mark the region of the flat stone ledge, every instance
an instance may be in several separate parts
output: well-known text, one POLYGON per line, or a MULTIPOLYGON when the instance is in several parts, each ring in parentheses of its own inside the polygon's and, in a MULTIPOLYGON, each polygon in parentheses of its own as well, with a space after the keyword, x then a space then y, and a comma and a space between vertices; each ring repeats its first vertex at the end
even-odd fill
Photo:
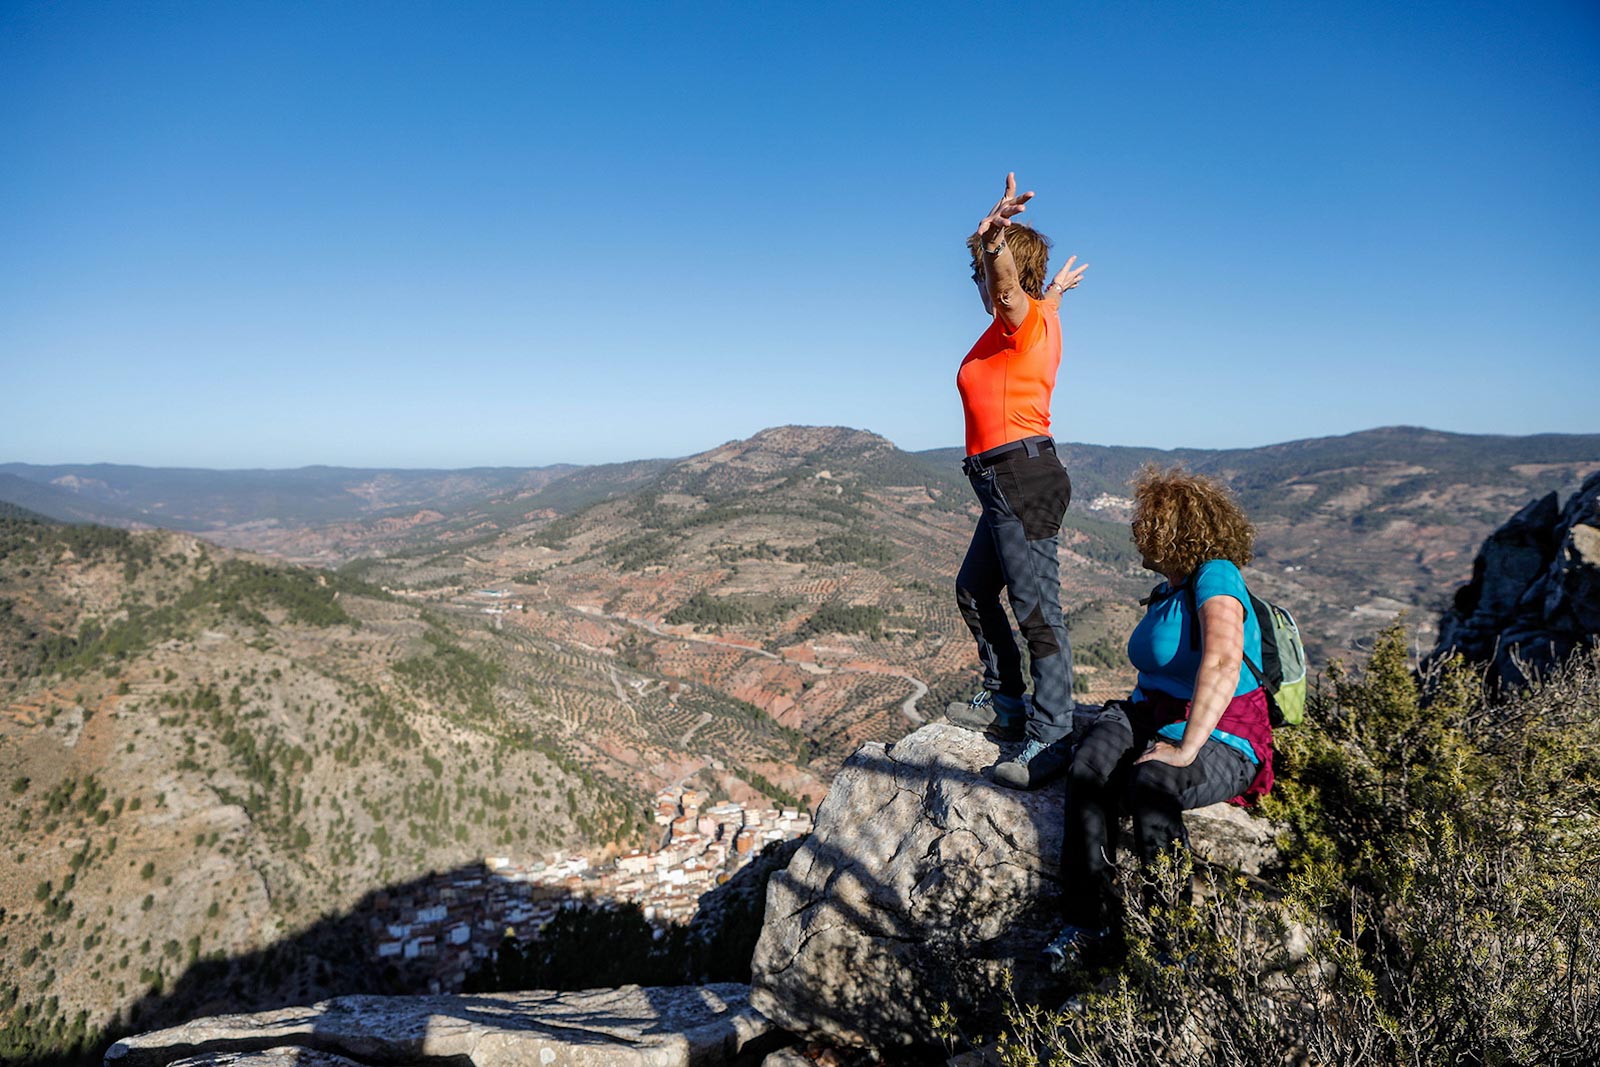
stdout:
POLYGON ((258 1052, 228 1052, 204 1053, 174 1061, 169 1067, 364 1067, 354 1061, 339 1055, 290 1045, 258 1052))
POLYGON ((112 1045, 105 1056, 105 1067, 229 1067, 344 1067, 348 1062, 376 1067, 449 1063, 455 1067, 726 1067, 754 1061, 788 1039, 749 1004, 749 988, 738 983, 702 986, 602 989, 577 992, 534 991, 498 994, 405 997, 345 996, 309 1006, 201 1019, 177 1027, 127 1038, 112 1045))

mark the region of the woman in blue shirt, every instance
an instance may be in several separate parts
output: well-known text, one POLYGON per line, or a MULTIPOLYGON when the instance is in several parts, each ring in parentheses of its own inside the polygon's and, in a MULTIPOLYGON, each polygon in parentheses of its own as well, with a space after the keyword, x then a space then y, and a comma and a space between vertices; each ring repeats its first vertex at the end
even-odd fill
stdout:
POLYGON ((1271 785, 1271 730, 1265 692, 1244 662, 1261 663, 1261 630, 1239 569, 1252 557, 1254 527, 1220 483, 1175 468, 1163 471, 1147 465, 1137 476, 1132 534, 1145 567, 1166 577, 1147 601, 1147 612, 1128 641, 1129 658, 1138 670, 1138 685, 1128 700, 1109 704, 1074 753, 1063 858, 1067 926, 1046 951, 1063 960, 1108 933, 1117 905, 1112 878, 1119 815, 1125 807, 1133 817, 1136 851, 1142 863, 1186 840, 1181 811, 1265 791, 1271 785))

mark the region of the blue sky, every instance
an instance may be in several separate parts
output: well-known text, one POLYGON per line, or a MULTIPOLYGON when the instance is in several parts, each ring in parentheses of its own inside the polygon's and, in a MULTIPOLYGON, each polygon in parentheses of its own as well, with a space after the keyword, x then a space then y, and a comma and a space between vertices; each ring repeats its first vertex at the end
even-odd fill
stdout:
POLYGON ((961 246, 1011 168, 1038 195, 1025 218, 1092 267, 1064 309, 1066 352, 1054 405, 1058 438, 1107 444, 1234 447, 1404 423, 1482 433, 1596 432, 1600 322, 1600 10, 1593 3, 940 5, 801 4, 0 3, 0 460, 234 467, 535 465, 685 454, 785 422, 870 428, 911 449, 961 442, 955 366, 985 324, 961 246))

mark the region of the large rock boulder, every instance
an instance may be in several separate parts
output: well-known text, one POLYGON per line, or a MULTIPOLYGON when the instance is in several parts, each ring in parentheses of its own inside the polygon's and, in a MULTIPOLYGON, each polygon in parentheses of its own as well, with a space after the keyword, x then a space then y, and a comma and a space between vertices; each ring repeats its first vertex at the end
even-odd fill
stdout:
MULTIPOLYGON (((883 1049, 933 1043, 930 1021, 946 1001, 961 1020, 993 1032, 1000 1020, 1001 971, 1010 969, 1018 996, 1024 1001, 1047 1002, 1056 985, 1040 953, 1061 923, 1059 874, 1066 795, 1064 783, 1034 792, 1019 792, 992 783, 984 772, 1002 756, 998 745, 959 727, 935 722, 891 745, 866 744, 842 767, 819 810, 814 830, 786 869, 769 883, 766 920, 753 963, 752 1004, 779 1025, 799 1035, 883 1049)), ((1196 852, 1215 861, 1256 870, 1271 851, 1272 828, 1224 804, 1193 814, 1189 821, 1196 852)))
POLYGON ((1554 492, 1527 505, 1487 539, 1475 560, 1472 580, 1457 593, 1452 607, 1440 619, 1440 636, 1432 658, 1437 659, 1459 653, 1474 662, 1487 664, 1489 683, 1519 686, 1566 659, 1577 648, 1593 645, 1600 630, 1600 472, 1594 473, 1561 509, 1554 492))
POLYGON ((746 985, 725 984, 694 987, 643 988, 638 986, 564 993, 542 991, 475 995, 399 997, 348 996, 305 1007, 210 1018, 118 1041, 105 1054, 106 1067, 165 1067, 183 1061, 220 1067, 340 1067, 448 1062, 475 1067, 713 1067, 758 1063, 763 1054, 788 1039, 749 1005, 746 985))

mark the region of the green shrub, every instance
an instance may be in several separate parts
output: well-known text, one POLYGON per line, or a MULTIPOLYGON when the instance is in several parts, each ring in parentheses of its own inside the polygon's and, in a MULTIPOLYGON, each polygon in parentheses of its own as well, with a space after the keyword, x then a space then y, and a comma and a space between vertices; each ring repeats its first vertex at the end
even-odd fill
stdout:
POLYGON ((835 633, 842 634, 861 633, 876 637, 880 633, 884 617, 883 609, 873 606, 848 605, 835 601, 831 601, 822 605, 803 626, 801 632, 805 634, 820 634, 835 633))
MULTIPOLYGON (((1600 654, 1590 654, 1508 701, 1486 698, 1476 674, 1457 662, 1419 679, 1407 659, 1405 635, 1398 624, 1381 634, 1364 672, 1336 669, 1314 695, 1306 725, 1278 732, 1280 782, 1263 807, 1290 827, 1285 866, 1270 883, 1221 882, 1191 904, 1184 864, 1165 864, 1123 890, 1150 899, 1149 907, 1129 908, 1120 953, 1067 977, 1075 996, 1062 1011, 1012 1002, 996 1048, 1005 1065, 1172 1062, 1239 1066, 1273 1062, 1457 1064, 1587 1064, 1600 1037, 1600 723, 1600 654)), ((945 1011, 934 1020, 936 1033, 958 1042, 961 1022, 945 1011)))
POLYGON ((894 547, 887 542, 869 535, 851 532, 825 535, 813 544, 789 549, 784 555, 789 562, 830 564, 841 563, 854 563, 868 566, 890 562, 895 556, 894 547))
POLYGON ((422 635, 430 650, 426 653, 395 662, 392 667, 394 673, 446 708, 459 709, 471 717, 481 720, 493 719, 496 715, 492 691, 500 678, 500 668, 492 662, 457 645, 447 630, 431 627, 422 635))

